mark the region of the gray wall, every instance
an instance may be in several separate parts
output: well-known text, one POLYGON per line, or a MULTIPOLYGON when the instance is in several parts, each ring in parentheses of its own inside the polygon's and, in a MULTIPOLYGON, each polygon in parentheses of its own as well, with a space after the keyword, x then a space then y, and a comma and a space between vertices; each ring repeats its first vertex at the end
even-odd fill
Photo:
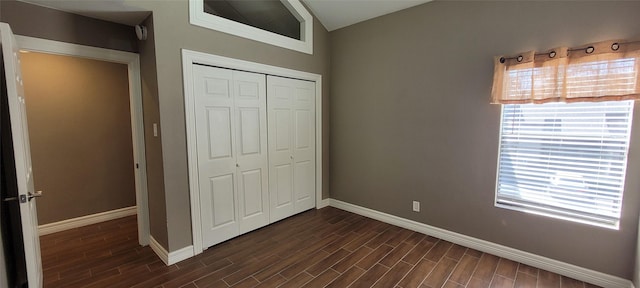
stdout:
MULTIPOLYGON (((633 276, 632 280, 635 287, 640 287, 640 247, 636 246, 636 260, 635 265, 633 269, 633 276)), ((638 238, 636 239, 640 239, 640 227, 638 229, 638 238)), ((638 224, 640 225, 640 219, 638 219, 638 224)))
POLYGON ((150 233, 158 243, 164 247, 168 247, 167 221, 162 154, 161 130, 158 125, 158 135, 156 138, 153 133, 153 123, 159 124, 160 122, 157 75, 153 15, 151 15, 142 23, 147 29, 148 36, 147 40, 139 42, 140 55, 141 77, 143 104, 145 143, 145 150, 147 157, 147 174, 150 233))
POLYGON ((1 0, 0 4, 1 8, 0 21, 10 24, 15 34, 84 45, 133 52, 137 52, 137 40, 132 27, 73 14, 13 0, 1 0))
POLYGON ((635 258, 640 184, 636 175, 640 174, 640 107, 636 107, 626 185, 620 230, 611 230, 493 207, 494 203, 500 115, 500 106, 489 104, 494 56, 533 50, 539 51, 563 45, 574 46, 600 40, 621 38, 640 39, 640 2, 444 2, 436 1, 331 32, 331 138, 330 145, 331 197, 344 201, 613 275, 632 280, 635 258), (422 201, 422 213, 411 212, 411 200, 422 201))
POLYGON ((129 100, 128 67, 123 64, 73 57, 31 52, 21 54, 22 75, 24 82, 35 190, 43 190, 46 195, 38 200, 38 223, 41 225, 136 205, 133 151, 129 100))
POLYGON ((239 59, 310 72, 323 75, 323 133, 324 153, 323 163, 325 168, 323 181, 325 198, 328 196, 328 161, 329 157, 328 142, 329 123, 328 110, 329 86, 328 76, 329 68, 328 33, 318 21, 314 21, 314 54, 310 55, 262 43, 191 25, 188 19, 188 1, 130 1, 124 3, 130 6, 152 11, 155 31, 155 44, 158 84, 158 95, 162 136, 162 147, 168 233, 168 251, 175 251, 192 244, 187 161, 186 133, 181 62, 181 52, 182 48, 239 59))

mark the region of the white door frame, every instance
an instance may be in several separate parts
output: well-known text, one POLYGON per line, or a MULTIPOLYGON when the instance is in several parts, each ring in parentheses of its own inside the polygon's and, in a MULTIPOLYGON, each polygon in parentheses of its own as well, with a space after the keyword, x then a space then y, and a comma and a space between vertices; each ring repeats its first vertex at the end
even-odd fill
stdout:
POLYGON ((139 55, 135 53, 107 49, 36 38, 16 35, 18 45, 21 50, 84 58, 123 64, 127 65, 128 69, 130 104, 134 165, 138 163, 138 170, 134 167, 136 198, 136 202, 139 244, 145 246, 149 244, 149 223, 146 160, 144 132, 142 100, 139 55))
POLYGON ((198 184, 198 174, 196 138, 196 126, 194 106, 194 94, 192 65, 201 64, 224 68, 232 69, 311 81, 316 82, 316 101, 315 105, 316 109, 316 175, 315 179, 316 199, 316 208, 321 208, 328 205, 328 199, 323 202, 322 195, 322 75, 279 67, 246 61, 184 49, 182 49, 183 78, 185 105, 185 112, 187 135, 190 204, 191 208, 192 233, 194 256, 203 252, 200 212, 200 198, 198 184))

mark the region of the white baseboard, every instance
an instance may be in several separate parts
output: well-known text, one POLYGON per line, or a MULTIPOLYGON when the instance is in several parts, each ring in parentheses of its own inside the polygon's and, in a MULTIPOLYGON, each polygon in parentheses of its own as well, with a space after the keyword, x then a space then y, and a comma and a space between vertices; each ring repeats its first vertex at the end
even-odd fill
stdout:
POLYGON ((633 283, 629 280, 618 277, 538 255, 498 244, 450 231, 407 219, 352 204, 334 199, 330 199, 330 206, 384 222, 397 226, 422 233, 457 244, 518 262, 579 280, 604 287, 618 288, 630 288, 634 287, 633 283))
POLYGON ((328 198, 324 199, 322 199, 318 204, 317 202, 316 209, 320 209, 326 207, 330 205, 330 199, 328 198))
POLYGON ((171 265, 167 263, 169 263, 169 259, 167 250, 161 245, 156 241, 154 237, 150 235, 149 240, 149 246, 156 254, 166 265, 171 265))
POLYGON ((135 206, 128 207, 99 213, 98 213, 75 218, 47 224, 41 225, 38 226, 39 235, 45 235, 62 231, 80 227, 116 219, 137 214, 137 207, 135 206))
POLYGON ((194 256, 194 250, 192 245, 191 245, 169 253, 168 265, 171 265, 182 261, 192 257, 194 256))
POLYGON ((170 253, 161 245, 155 240, 153 236, 149 236, 149 246, 157 255, 167 266, 172 265, 179 262, 187 259, 194 256, 193 246, 188 246, 180 249, 176 251, 170 253))

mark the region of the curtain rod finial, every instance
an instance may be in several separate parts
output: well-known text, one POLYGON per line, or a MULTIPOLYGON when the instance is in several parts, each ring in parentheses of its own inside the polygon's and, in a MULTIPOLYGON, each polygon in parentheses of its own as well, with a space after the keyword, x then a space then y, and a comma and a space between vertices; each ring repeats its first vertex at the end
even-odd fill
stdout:
POLYGON ((505 63, 506 60, 505 57, 500 57, 499 62, 501 63, 505 63))

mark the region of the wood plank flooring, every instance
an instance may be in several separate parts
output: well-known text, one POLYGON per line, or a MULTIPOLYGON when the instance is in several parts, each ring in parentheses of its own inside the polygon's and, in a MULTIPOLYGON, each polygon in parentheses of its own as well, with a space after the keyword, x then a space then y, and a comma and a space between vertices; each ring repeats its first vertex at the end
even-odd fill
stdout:
POLYGON ((149 247, 140 247, 137 243, 137 225, 135 216, 128 217, 53 234, 42 236, 41 241, 45 287, 262 287, 582 287, 587 288, 596 286, 454 244, 449 242, 330 207, 300 214, 210 248, 200 255, 170 266, 165 266, 149 247))

